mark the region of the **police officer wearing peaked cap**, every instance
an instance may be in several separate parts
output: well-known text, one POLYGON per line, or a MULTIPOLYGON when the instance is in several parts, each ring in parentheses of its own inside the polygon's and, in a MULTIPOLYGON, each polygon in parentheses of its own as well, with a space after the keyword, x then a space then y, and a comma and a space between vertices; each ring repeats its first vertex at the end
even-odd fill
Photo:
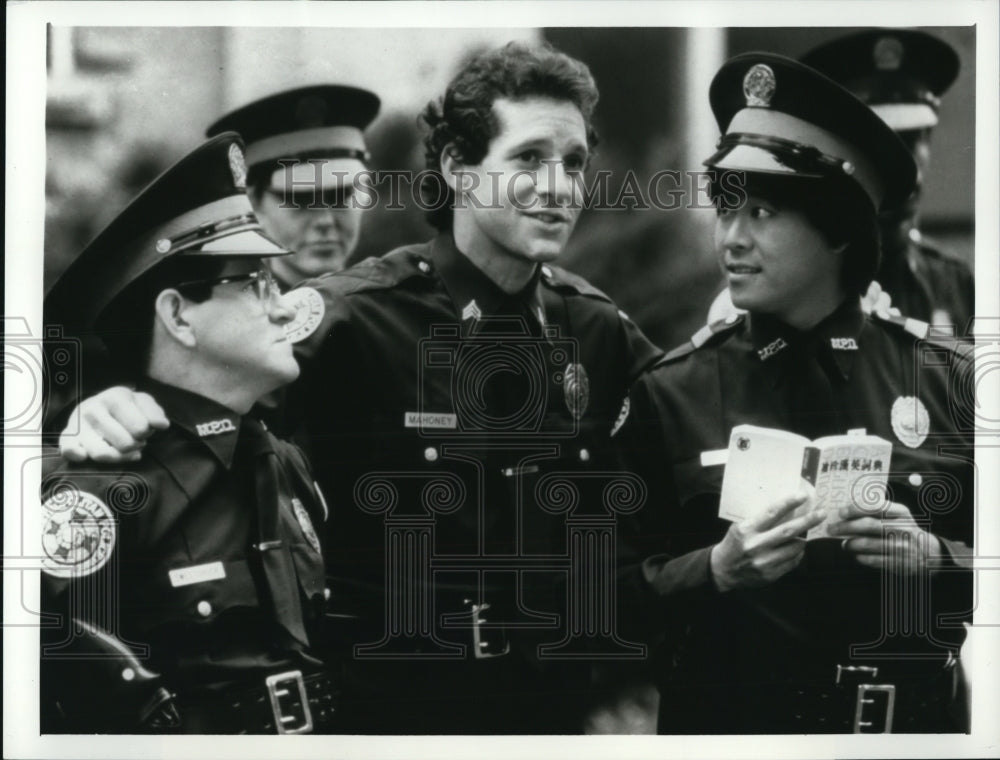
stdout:
POLYGON ((971 573, 966 569, 973 522, 971 410, 949 395, 956 383, 969 378, 970 364, 948 346, 935 346, 938 363, 917 362, 925 327, 905 318, 864 316, 858 298, 878 263, 876 208, 909 197, 916 170, 905 146, 870 109, 830 79, 796 61, 767 53, 747 53, 725 63, 711 83, 710 102, 723 135, 708 167, 741 173, 742 194, 717 177, 715 247, 736 305, 748 312, 702 329, 642 377, 631 390, 629 412, 616 437, 631 469, 645 474, 651 497, 622 542, 624 604, 642 612, 661 653, 657 675, 661 694, 660 733, 942 732, 964 729, 954 694, 962 620, 971 611, 971 573), (809 498, 808 490, 775 501, 768 515, 732 524, 718 517, 723 471, 713 452, 726 452, 733 427, 744 424, 783 430, 811 439, 863 429, 892 443, 889 503, 867 511, 859 502, 835 514, 829 537, 806 541, 801 537, 823 518, 814 508, 793 513, 809 498), (948 497, 938 500, 931 493, 948 483, 948 497), (946 440, 956 456, 939 453, 946 440))
POLYGON ((356 196, 368 186, 364 174, 370 157, 362 133, 378 114, 381 100, 369 90, 344 85, 315 85, 279 92, 246 104, 219 118, 205 131, 208 137, 230 130, 240 133, 247 145, 248 194, 263 227, 294 254, 271 262, 271 269, 285 290, 303 279, 342 269, 358 244, 365 200, 356 196))
POLYGON ((153 436, 143 460, 111 466, 66 464, 43 481, 41 545, 44 611, 58 615, 59 625, 44 631, 42 653, 42 727, 45 732, 284 733, 314 731, 330 721, 334 689, 313 649, 324 603, 323 559, 314 524, 322 524, 326 510, 301 451, 267 433, 247 412, 258 397, 296 378, 299 369, 283 327, 292 317, 261 260, 289 254, 261 230, 245 194, 246 172, 240 138, 224 132, 193 151, 148 186, 76 259, 48 294, 76 327, 97 332, 140 390, 156 394, 170 425, 153 436))
POLYGON ((918 173, 916 190, 905 201, 885 207, 880 215, 883 261, 876 278, 904 315, 966 332, 974 312, 974 273, 962 259, 940 249, 922 235, 918 227, 919 204, 931 154, 930 145, 932 131, 938 122, 942 96, 956 80, 960 67, 959 56, 949 44, 923 31, 907 29, 872 29, 834 39, 807 52, 801 61, 834 79, 870 106, 907 144, 917 163, 918 173))

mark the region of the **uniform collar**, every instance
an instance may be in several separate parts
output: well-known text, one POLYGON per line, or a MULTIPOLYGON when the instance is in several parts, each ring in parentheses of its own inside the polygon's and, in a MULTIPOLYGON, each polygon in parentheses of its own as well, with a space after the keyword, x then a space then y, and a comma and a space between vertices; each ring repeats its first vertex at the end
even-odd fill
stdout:
POLYGON ((219 461, 227 469, 231 468, 242 420, 241 415, 215 401, 195 393, 145 377, 137 385, 137 389, 149 393, 164 410, 172 425, 182 428, 203 444, 219 461))
POLYGON ((430 252, 436 268, 453 302, 456 312, 463 323, 470 320, 477 320, 484 316, 529 316, 541 324, 545 324, 545 313, 539 290, 541 268, 537 266, 533 278, 516 294, 507 294, 499 287, 465 255, 458 250, 451 234, 437 236, 432 242, 430 252))
POLYGON ((865 318, 860 306, 860 300, 852 294, 839 307, 809 331, 801 332, 791 327, 774 317, 764 314, 752 314, 748 316, 751 341, 759 360, 766 364, 783 364, 792 353, 789 349, 794 346, 812 346, 818 354, 831 357, 832 363, 844 380, 849 379, 860 344, 865 318))

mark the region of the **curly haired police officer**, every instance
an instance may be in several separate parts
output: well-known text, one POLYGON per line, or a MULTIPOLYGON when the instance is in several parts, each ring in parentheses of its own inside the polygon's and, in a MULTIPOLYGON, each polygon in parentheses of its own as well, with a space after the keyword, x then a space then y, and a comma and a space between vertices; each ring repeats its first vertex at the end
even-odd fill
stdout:
MULTIPOLYGON (((441 198, 431 218, 440 234, 428 243, 401 248, 340 273, 304 283, 297 296, 305 305, 290 328, 304 373, 292 392, 317 473, 335 511, 327 556, 334 611, 355 630, 340 628, 352 655, 352 730, 364 733, 579 733, 591 700, 591 656, 635 656, 642 648, 619 637, 606 613, 613 584, 607 537, 619 505, 605 496, 619 475, 609 468, 610 438, 630 382, 661 354, 602 292, 552 263, 562 250, 580 212, 579 185, 595 140, 591 119, 598 92, 585 65, 550 48, 512 43, 472 58, 450 83, 442 99, 426 109, 429 198, 441 198)), ((144 416, 112 392, 86 403, 123 417, 144 416)))
POLYGON ((43 611, 56 614, 58 625, 44 631, 42 654, 42 728, 48 732, 303 733, 330 722, 334 692, 314 647, 325 601, 323 563, 317 529, 327 510, 300 450, 271 436, 247 413, 259 397, 297 378, 299 368, 284 329, 294 314, 284 303, 262 259, 289 254, 262 232, 245 194, 246 171, 240 138, 224 132, 186 156, 141 193, 72 263, 48 296, 76 329, 99 334, 116 361, 127 367, 136 388, 156 396, 170 425, 150 438, 142 460, 115 465, 65 465, 43 481, 43 611))
POLYGON ((926 325, 905 318, 864 316, 858 299, 878 265, 876 208, 905 200, 913 189, 916 168, 905 146, 867 106, 825 76, 795 61, 766 53, 749 53, 729 60, 713 79, 709 99, 723 135, 707 165, 718 173, 739 172, 741 194, 717 177, 715 246, 735 303, 747 313, 704 328, 640 379, 630 394, 630 411, 616 438, 631 465, 646 475, 651 497, 623 547, 632 561, 621 590, 660 641, 660 733, 944 732, 965 729, 955 699, 956 655, 971 608, 970 552, 975 492, 972 477, 971 363, 950 346, 924 342, 926 325), (793 487, 757 517, 730 523, 718 516, 723 474, 716 452, 725 453, 733 427, 743 423, 786 431, 811 439, 863 430, 893 442, 888 501, 868 504, 859 492, 833 519, 832 538, 803 539, 824 515, 803 505, 813 496, 793 487))

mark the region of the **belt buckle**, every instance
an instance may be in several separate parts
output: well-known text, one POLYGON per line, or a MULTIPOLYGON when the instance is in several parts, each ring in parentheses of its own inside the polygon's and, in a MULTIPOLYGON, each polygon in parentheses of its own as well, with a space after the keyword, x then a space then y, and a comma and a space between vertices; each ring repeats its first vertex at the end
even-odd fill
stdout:
POLYGON ((487 622, 485 618, 480 618, 480 613, 490 609, 490 603, 472 604, 470 608, 472 619, 473 653, 475 659, 486 659, 500 657, 509 653, 510 649, 509 643, 504 635, 503 648, 499 651, 490 651, 491 643, 484 638, 484 632, 481 625, 487 622))
POLYGON ((857 694, 853 727, 853 733, 892 733, 892 727, 896 687, 892 684, 858 684, 857 689, 857 694), (886 694, 883 721, 883 731, 862 731, 862 728, 870 728, 873 724, 872 720, 862 720, 865 716, 865 706, 875 704, 876 700, 867 697, 873 693, 882 693, 886 694))
POLYGON ((304 681, 300 669, 268 676, 264 681, 268 694, 277 732, 281 734, 301 734, 310 733, 314 726, 304 681), (282 698, 297 695, 297 702, 293 699, 287 708, 291 714, 287 714, 282 706, 282 698), (302 714, 296 714, 296 710, 302 714))

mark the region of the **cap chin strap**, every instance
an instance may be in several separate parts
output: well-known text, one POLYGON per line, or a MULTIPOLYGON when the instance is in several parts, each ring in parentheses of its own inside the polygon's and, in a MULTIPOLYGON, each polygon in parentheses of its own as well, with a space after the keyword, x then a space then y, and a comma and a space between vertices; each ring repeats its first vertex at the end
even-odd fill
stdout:
POLYGON ((169 246, 164 253, 176 254, 194 247, 200 247, 219 238, 231 235, 237 232, 247 230, 258 231, 262 229, 253 213, 248 213, 201 225, 195 228, 184 231, 167 239, 162 239, 156 244, 160 247, 165 247, 164 240, 169 246))
POLYGON ((794 141, 767 135, 747 133, 729 133, 720 138, 717 152, 705 161, 705 165, 715 165, 735 147, 741 145, 757 147, 770 153, 777 162, 798 174, 804 174, 818 176, 850 176, 854 174, 855 168, 851 162, 823 153, 814 147, 805 145, 794 141))

